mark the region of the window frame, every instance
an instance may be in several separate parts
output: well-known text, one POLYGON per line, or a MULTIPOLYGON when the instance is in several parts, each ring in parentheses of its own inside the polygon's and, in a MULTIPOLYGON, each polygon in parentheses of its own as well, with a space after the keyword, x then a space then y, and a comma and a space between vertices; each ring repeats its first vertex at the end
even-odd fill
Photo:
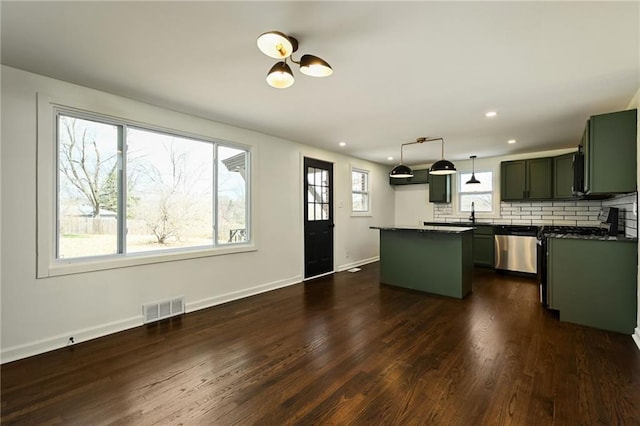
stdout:
POLYGON ((496 209, 496 171, 488 168, 487 169, 469 170, 459 170, 456 174, 456 179, 457 181, 455 186, 456 190, 455 198, 456 206, 456 213, 461 216, 464 215, 468 215, 472 212, 462 210, 461 196, 467 194, 491 194, 491 211, 474 212, 477 218, 479 216, 490 217, 494 216, 499 209, 496 209), (489 191, 475 192, 465 191, 461 191, 463 180, 462 178, 463 174, 471 174, 475 172, 476 174, 483 173, 491 173, 492 189, 489 191))
POLYGON ((371 199, 371 171, 363 168, 352 165, 350 168, 350 192, 351 216, 372 216, 371 207, 372 206, 371 199), (353 191, 353 176, 354 172, 362 173, 367 176, 367 186, 366 191, 353 191), (353 197, 354 194, 363 194, 367 195, 367 210, 354 210, 353 197))
MULTIPOLYGON (((149 109, 155 109, 158 115, 175 117, 171 124, 181 123, 173 129, 155 124, 161 117, 147 111, 140 112, 141 108, 132 101, 121 99, 123 108, 116 111, 118 115, 112 114, 109 108, 95 108, 80 99, 76 102, 64 102, 38 93, 37 101, 37 196, 36 205, 37 227, 36 231, 37 245, 37 278, 42 278, 125 267, 253 251, 257 251, 253 182, 253 169, 257 154, 257 147, 206 135, 202 130, 210 126, 202 125, 205 120, 145 105, 149 109), (206 142, 214 143, 213 169, 217 170, 217 148, 221 146, 247 151, 245 198, 247 242, 217 243, 218 221, 218 200, 217 171, 214 178, 214 233, 211 245, 186 247, 166 250, 68 258, 58 258, 58 169, 58 116, 61 113, 82 119, 88 119, 102 123, 118 125, 123 124, 134 128, 206 142), (196 132, 184 130, 191 127, 196 128, 196 132), (134 116, 130 118, 120 118, 119 116, 134 116), (145 120, 138 120, 138 115, 145 120)), ((124 154, 121 161, 127 161, 124 154)))

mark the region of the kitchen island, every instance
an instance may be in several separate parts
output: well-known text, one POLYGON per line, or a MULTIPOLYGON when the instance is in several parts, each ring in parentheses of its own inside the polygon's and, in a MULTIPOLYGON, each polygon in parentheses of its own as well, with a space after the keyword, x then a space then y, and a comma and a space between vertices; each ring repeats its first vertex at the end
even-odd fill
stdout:
POLYGON ((373 226, 369 228, 380 230, 380 279, 382 283, 457 298, 464 298, 471 290, 473 267, 473 227, 439 226, 407 227, 389 226, 373 226))

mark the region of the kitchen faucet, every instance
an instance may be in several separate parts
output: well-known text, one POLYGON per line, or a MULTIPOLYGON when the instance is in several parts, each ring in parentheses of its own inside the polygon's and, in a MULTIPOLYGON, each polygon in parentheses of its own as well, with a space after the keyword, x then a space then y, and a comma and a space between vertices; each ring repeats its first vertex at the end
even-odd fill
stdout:
POLYGON ((475 223, 475 213, 474 202, 472 202, 471 205, 471 214, 469 218, 469 220, 473 223, 475 223))

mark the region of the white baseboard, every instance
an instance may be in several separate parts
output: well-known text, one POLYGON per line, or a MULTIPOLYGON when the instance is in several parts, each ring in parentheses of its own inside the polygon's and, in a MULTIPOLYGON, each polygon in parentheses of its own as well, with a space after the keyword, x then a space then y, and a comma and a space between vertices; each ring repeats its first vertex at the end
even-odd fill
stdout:
MULTIPOLYGON (((75 344, 129 329, 144 325, 142 315, 94 327, 69 332, 34 342, 2 349, 0 353, 0 363, 5 363, 47 352, 67 346, 71 336, 75 344)), ((293 277, 226 294, 185 304, 186 313, 191 312, 235 300, 296 284, 303 280, 300 275, 293 277)))
POLYGON ((282 280, 280 280, 246 289, 241 290, 228 293, 222 295, 204 299, 188 303, 185 306, 187 313, 192 312, 232 301, 244 298, 295 284, 302 282, 302 276, 298 275, 282 280))
POLYGON ((365 259, 350 263, 338 266, 337 271, 340 272, 356 267, 357 267, 378 261, 380 260, 380 256, 376 256, 371 258, 365 259))
POLYGON ((32 356, 64 347, 69 344, 69 338, 73 336, 74 344, 90 340, 128 329, 143 325, 143 318, 141 315, 122 320, 97 326, 73 331, 34 342, 2 349, 0 353, 0 363, 5 363, 32 356))
POLYGON ((639 349, 640 349, 640 326, 636 328, 635 327, 635 331, 632 337, 634 340, 639 349))

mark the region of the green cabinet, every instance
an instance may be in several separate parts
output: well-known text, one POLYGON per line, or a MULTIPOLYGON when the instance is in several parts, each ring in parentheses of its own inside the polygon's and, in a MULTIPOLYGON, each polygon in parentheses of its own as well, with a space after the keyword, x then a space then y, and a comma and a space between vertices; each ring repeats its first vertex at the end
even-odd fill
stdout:
POLYGON ((435 222, 422 222, 426 226, 449 226, 470 227, 474 227, 473 236, 473 262, 475 266, 489 267, 494 268, 494 254, 495 250, 494 233, 494 226, 490 224, 480 224, 468 222, 453 223, 435 222))
POLYGON ((473 235, 473 255, 474 265, 488 267, 494 268, 494 252, 495 248, 494 239, 494 231, 492 225, 474 225, 475 229, 473 235))
POLYGON ((553 159, 554 158, 547 157, 527 160, 527 199, 534 200, 542 200, 552 198, 553 159))
POLYGON ((631 240, 618 241, 614 240, 557 238, 548 238, 548 267, 547 273, 548 283, 549 308, 559 310, 560 320, 632 335, 636 324, 637 296, 637 241, 631 240))
POLYGON ((573 196, 573 158, 575 153, 570 153, 559 156, 553 158, 553 199, 571 199, 573 196))
POLYGON ((553 157, 540 158, 502 162, 501 165, 501 199, 505 201, 540 200, 552 199, 553 157))
POLYGON ((423 169, 413 170, 414 176, 409 178, 395 178, 389 177, 389 185, 400 185, 421 184, 425 184, 429 183, 429 168, 423 169))
POLYGON ((429 201, 433 203, 451 203, 451 175, 431 175, 429 179, 429 201))
POLYGON ((526 191, 526 160, 519 160, 515 161, 501 162, 501 200, 520 200, 525 199, 526 191))
POLYGON ((391 285, 457 298, 464 298, 472 289, 473 272, 472 249, 472 231, 451 232, 423 231, 406 228, 380 228, 380 282, 391 285))
POLYGON ((635 192, 637 188, 636 160, 637 140, 637 109, 592 116, 588 121, 583 137, 583 146, 585 157, 585 190, 587 194, 606 194, 635 192))

